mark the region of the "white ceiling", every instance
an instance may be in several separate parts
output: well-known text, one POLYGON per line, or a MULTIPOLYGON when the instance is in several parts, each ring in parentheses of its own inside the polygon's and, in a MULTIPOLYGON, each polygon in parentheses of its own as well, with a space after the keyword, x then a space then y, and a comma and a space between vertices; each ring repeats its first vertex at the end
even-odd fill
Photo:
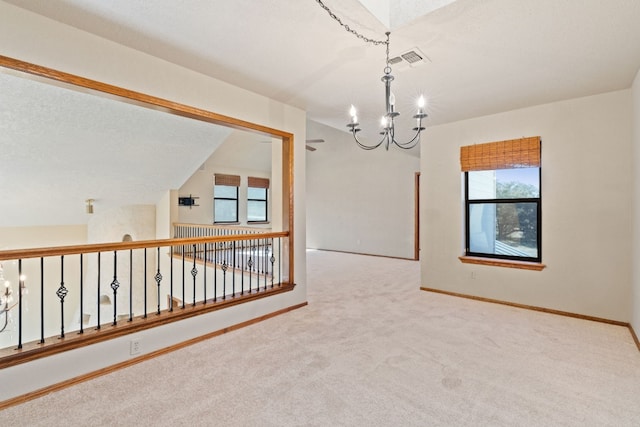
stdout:
MULTIPOLYGON (((416 47, 426 55, 429 61, 414 67, 394 66, 393 88, 401 116, 408 122, 397 125, 402 129, 412 127, 413 102, 422 92, 429 100, 427 126, 440 124, 538 104, 629 88, 640 65, 640 0, 456 0, 322 0, 347 25, 369 38, 384 39, 384 32, 391 28, 391 57, 416 47)), ((314 0, 8 0, 4 1, 211 76, 306 110, 310 119, 344 130, 350 104, 358 106, 363 138, 376 138, 378 121, 384 107, 383 86, 380 80, 385 64, 385 47, 367 44, 346 31, 314 0)))
POLYGON ((31 79, 14 72, 0 72, 0 148, 0 176, 4 184, 0 204, 0 226, 52 225, 85 223, 88 219, 85 210, 85 199, 95 199, 94 206, 96 210, 105 211, 114 207, 139 204, 155 204, 170 189, 179 188, 189 177, 231 133, 230 129, 110 99, 86 92, 76 91, 31 79))
MULTIPOLYGON (((640 0, 458 0, 394 29, 391 38, 391 56, 417 46, 432 61, 418 67, 395 71, 394 90, 404 116, 412 116, 410 104, 420 92, 429 98, 429 124, 444 123, 547 102, 628 88, 640 64, 640 0)), ((307 110, 310 119, 341 128, 348 122, 348 108, 351 103, 359 107, 361 119, 371 118, 375 127, 384 107, 381 77, 384 66, 384 46, 368 45, 345 31, 313 0, 153 0, 6 0, 11 3, 156 56, 307 110)), ((325 4, 350 27, 371 38, 382 39, 387 28, 357 0, 324 0, 325 4)), ((393 10, 429 10, 428 5, 445 1, 395 0, 393 10)), ((399 12, 393 12, 404 22, 408 19, 399 12)))

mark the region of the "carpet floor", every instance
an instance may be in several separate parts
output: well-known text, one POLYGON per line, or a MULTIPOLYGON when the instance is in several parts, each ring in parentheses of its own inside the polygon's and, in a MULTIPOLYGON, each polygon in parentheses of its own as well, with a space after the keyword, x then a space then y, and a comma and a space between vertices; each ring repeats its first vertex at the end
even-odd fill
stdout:
POLYGON ((418 262, 317 251, 308 251, 308 306, 115 372, 0 412, 0 420, 10 426, 173 426, 177 425, 204 426, 640 426, 640 355, 627 328, 420 291, 418 262))

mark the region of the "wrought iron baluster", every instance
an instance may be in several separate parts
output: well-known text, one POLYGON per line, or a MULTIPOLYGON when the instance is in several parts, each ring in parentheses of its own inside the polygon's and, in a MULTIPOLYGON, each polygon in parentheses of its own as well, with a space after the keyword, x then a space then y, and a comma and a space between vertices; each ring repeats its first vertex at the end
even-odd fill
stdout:
POLYGON ((170 291, 169 308, 169 312, 173 312, 173 277, 174 279, 173 268, 174 263, 173 256, 173 246, 171 246, 170 249, 170 291))
POLYGON ((263 238, 262 261, 262 266, 263 272, 262 270, 264 281, 264 288, 265 292, 267 290, 268 260, 268 243, 266 237, 264 240, 263 238))
POLYGON ((130 249, 129 254, 129 321, 131 322, 133 319, 133 266, 133 262, 132 249, 130 249))
POLYGON ((60 300, 61 327, 61 331, 60 338, 65 338, 64 327, 64 300, 68 293, 68 291, 64 284, 64 254, 61 257, 61 279, 60 286, 56 292, 56 294, 60 300))
POLYGON ((42 256, 40 259, 40 269, 41 273, 40 275, 41 279, 40 288, 40 334, 41 332, 40 342, 42 345, 45 341, 44 336, 44 295, 45 297, 44 288, 44 259, 42 256))
POLYGON ((80 314, 79 319, 80 327, 79 334, 83 334, 84 330, 83 329, 83 315, 84 311, 83 307, 84 293, 84 282, 83 277, 84 279, 83 268, 83 255, 81 252, 80 257, 80 314))
POLYGON ((143 299, 144 309, 143 318, 147 318, 147 313, 148 309, 147 304, 147 266, 147 248, 144 248, 143 254, 144 256, 144 294, 143 299))
POLYGON ((24 287, 24 277, 22 271, 22 259, 19 259, 18 262, 19 287, 18 292, 18 344, 17 348, 21 350, 23 346, 22 343, 22 327, 23 329, 22 320, 23 307, 22 304, 22 290, 24 287))
POLYGON ((119 281, 117 279, 117 251, 114 251, 114 271, 113 280, 110 286, 113 291, 113 325, 115 326, 117 323, 117 291, 120 285, 119 281))
POLYGON ((101 282, 100 278, 101 274, 101 254, 99 251, 97 254, 97 311, 97 325, 96 329, 99 330, 101 327, 101 315, 100 304, 101 282))
POLYGON ((232 244, 232 292, 232 296, 235 296, 236 273, 236 241, 233 241, 232 244))
POLYGON ((270 259, 271 265, 271 288, 274 288, 274 265, 276 260, 273 251, 273 238, 271 238, 270 247, 270 251, 271 255, 270 259))
POLYGON ((225 300, 226 298, 226 274, 228 267, 227 260, 225 259, 222 266, 223 274, 223 292, 222 299, 225 300))
POLYGON ((157 250, 157 272, 154 278, 156 282, 157 286, 157 315, 161 315, 161 287, 162 275, 160 271, 160 247, 158 247, 157 250))
POLYGON ((217 300, 217 281, 218 255, 218 243, 214 243, 214 266, 213 270, 214 276, 214 297, 213 299, 215 303, 217 300))
POLYGON ((253 241, 249 241, 249 255, 248 259, 247 264, 249 279, 249 286, 248 292, 251 293, 252 291, 252 274, 253 274, 252 270, 253 262, 252 257, 253 245, 253 241))
MULTIPOLYGON (((203 304, 207 304, 207 256, 208 258, 207 249, 207 245, 206 241, 203 245, 203 304)), ((214 267, 214 271, 215 273, 215 269, 214 267)))
POLYGON ((182 246, 182 275, 181 287, 182 289, 182 306, 181 308, 185 309, 185 299, 186 301, 185 294, 185 248, 183 244, 182 246))
POLYGON ((196 304, 196 277, 198 273, 198 271, 196 267, 196 259, 195 255, 196 249, 196 244, 193 244, 194 255, 193 260, 193 267, 191 271, 191 274, 193 278, 193 300, 192 305, 195 306, 196 304))
POLYGON ((278 255, 279 267, 279 272, 278 276, 279 286, 282 286, 282 272, 281 274, 282 267, 282 263, 281 246, 282 238, 278 238, 278 249, 279 257, 278 255))
POLYGON ((244 275, 246 268, 245 269, 244 258, 244 252, 245 248, 244 245, 245 241, 243 240, 241 241, 240 242, 241 246, 240 253, 240 261, 241 281, 241 293, 239 294, 243 295, 244 293, 244 275))

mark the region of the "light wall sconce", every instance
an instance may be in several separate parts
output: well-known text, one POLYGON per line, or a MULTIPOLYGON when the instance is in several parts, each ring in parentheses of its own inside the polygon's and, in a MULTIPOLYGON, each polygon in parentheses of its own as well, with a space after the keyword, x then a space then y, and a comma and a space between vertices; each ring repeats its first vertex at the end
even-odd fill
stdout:
POLYGON ((86 202, 86 213, 89 214, 93 214, 93 205, 94 199, 87 199, 86 202))

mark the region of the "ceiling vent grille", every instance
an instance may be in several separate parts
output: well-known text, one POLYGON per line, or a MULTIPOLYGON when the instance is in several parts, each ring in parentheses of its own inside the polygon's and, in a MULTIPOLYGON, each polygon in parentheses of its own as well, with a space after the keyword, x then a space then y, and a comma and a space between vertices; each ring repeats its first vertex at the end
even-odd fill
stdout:
POLYGON ((419 54, 412 50, 401 55, 402 59, 403 59, 409 63, 412 64, 423 60, 423 57, 419 55, 419 54))
POLYGON ((402 53, 398 56, 393 57, 389 59, 389 65, 409 66, 413 67, 421 64, 427 61, 431 62, 429 58, 417 48, 414 48, 406 52, 402 53))

